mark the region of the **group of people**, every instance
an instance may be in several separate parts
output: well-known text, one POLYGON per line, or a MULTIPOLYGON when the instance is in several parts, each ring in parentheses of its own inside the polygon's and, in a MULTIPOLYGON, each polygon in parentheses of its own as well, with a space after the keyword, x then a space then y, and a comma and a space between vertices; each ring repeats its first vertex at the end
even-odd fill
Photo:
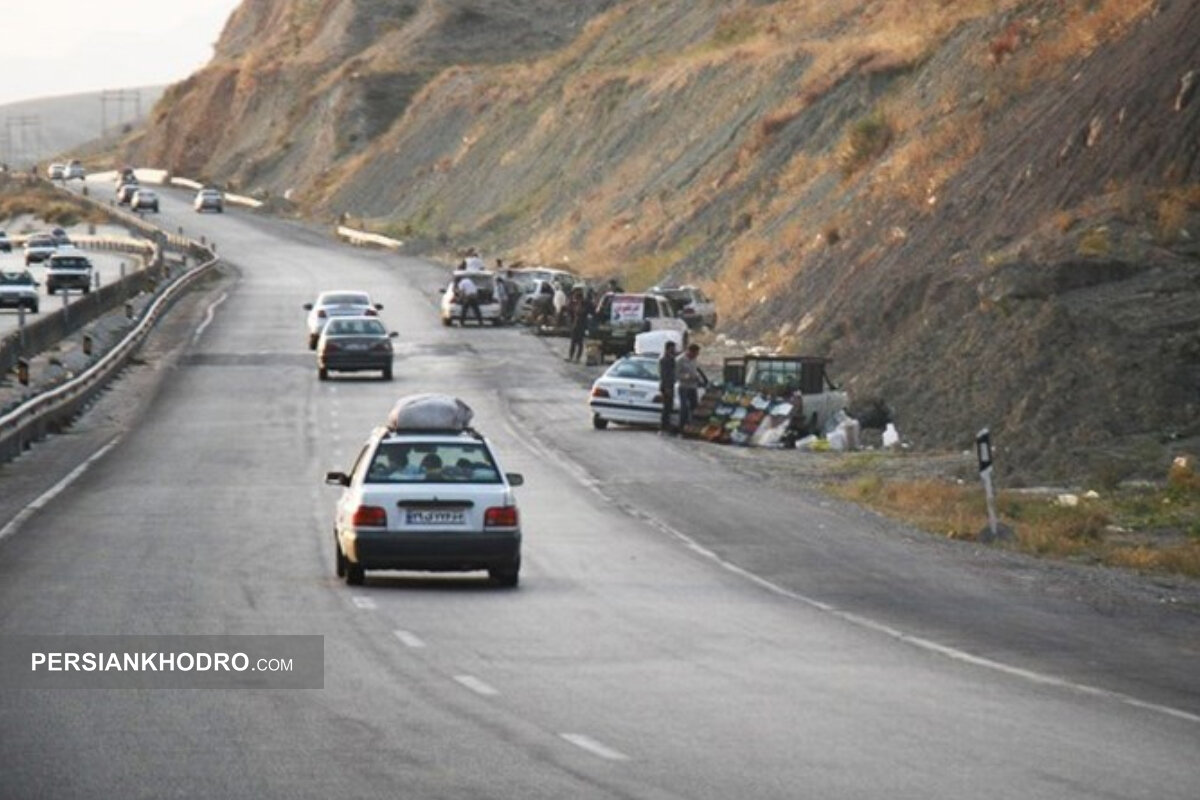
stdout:
POLYGON ((683 354, 677 354, 676 342, 667 340, 659 360, 659 387, 662 398, 660 433, 678 433, 690 422, 699 400, 699 390, 708 384, 707 377, 699 365, 700 345, 693 343, 688 345, 683 354), (679 413, 679 430, 675 429, 670 422, 674 409, 674 394, 678 386, 680 404, 679 413))

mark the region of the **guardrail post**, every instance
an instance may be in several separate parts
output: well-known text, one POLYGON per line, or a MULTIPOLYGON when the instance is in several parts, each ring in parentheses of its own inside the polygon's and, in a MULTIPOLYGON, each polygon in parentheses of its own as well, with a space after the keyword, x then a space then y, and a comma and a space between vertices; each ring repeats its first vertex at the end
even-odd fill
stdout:
POLYGON ((82 350, 85 355, 90 357, 93 352, 93 339, 90 333, 84 333, 82 340, 82 350))
POLYGON ((18 382, 24 386, 29 386, 29 362, 24 358, 19 358, 17 361, 17 374, 18 382))
POLYGON ((126 301, 124 307, 125 315, 127 319, 132 319, 134 314, 134 310, 132 302, 126 301))

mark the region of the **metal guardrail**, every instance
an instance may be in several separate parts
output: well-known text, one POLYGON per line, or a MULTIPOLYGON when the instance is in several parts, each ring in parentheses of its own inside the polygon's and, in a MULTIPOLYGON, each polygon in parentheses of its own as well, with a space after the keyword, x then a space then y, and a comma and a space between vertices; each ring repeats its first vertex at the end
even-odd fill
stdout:
POLYGON ((162 315, 177 297, 219 261, 211 251, 204 251, 207 259, 174 281, 151 303, 133 329, 112 349, 79 375, 63 384, 40 394, 0 417, 0 461, 6 461, 18 455, 31 443, 44 438, 46 434, 64 428, 128 362, 162 315))
MULTIPOLYGON (((160 266, 166 247, 170 245, 195 257, 199 263, 165 287, 144 311, 132 330, 113 348, 80 374, 60 385, 39 394, 0 416, 0 463, 14 458, 33 442, 42 439, 48 433, 65 427, 128 362, 162 315, 179 296, 219 261, 214 250, 181 235, 169 234, 134 214, 110 207, 93 198, 88 198, 91 203, 101 206, 106 213, 147 234, 150 240, 142 246, 150 248, 150 266, 160 266)), ((125 281, 147 272, 141 269, 125 281)), ((116 289, 119 282, 103 288, 116 289)))

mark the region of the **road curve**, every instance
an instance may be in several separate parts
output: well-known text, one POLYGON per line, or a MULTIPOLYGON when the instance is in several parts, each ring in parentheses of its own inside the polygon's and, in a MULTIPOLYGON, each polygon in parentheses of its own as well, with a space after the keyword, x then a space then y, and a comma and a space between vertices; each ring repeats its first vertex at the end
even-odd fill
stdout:
POLYGON ((708 446, 630 430, 592 431, 582 402, 588 372, 554 358, 553 345, 515 330, 441 328, 432 301, 444 273, 423 261, 336 245, 301 227, 237 210, 200 217, 180 194, 163 190, 163 219, 215 241, 238 275, 199 307, 153 401, 115 391, 71 431, 0 470, 5 486, 54 485, 66 468, 56 454, 88 442, 103 454, 0 538, 0 638, 22 634, 318 634, 325 637, 323 690, 0 690, 0 759, 5 797, 119 797, 772 798, 1188 798, 1200 797, 1200 697, 1195 610, 1096 606, 1084 592, 1055 590, 1037 567, 914 535, 814 495, 791 491, 735 468, 708 446), (330 523, 335 491, 321 484, 326 469, 345 468, 399 393, 437 390, 464 396, 511 470, 526 474, 519 496, 527 542, 521 589, 495 590, 479 576, 369 575, 366 586, 350 590, 333 577, 330 523), (305 345, 301 305, 324 288, 371 290, 398 338, 395 382, 353 377, 323 383, 305 345))

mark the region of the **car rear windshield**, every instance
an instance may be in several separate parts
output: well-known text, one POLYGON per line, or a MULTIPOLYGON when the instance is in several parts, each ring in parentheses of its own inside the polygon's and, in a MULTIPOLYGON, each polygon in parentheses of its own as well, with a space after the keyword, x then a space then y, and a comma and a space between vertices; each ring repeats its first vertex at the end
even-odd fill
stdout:
POLYGON ((364 306, 369 305, 369 299, 366 295, 358 294, 337 294, 333 295, 328 295, 321 299, 322 305, 328 306, 335 305, 351 305, 364 306))
POLYGON ((90 267, 90 262, 84 257, 54 257, 51 262, 51 268, 85 269, 90 267))
POLYGON ((34 282, 31 274, 23 272, 6 272, 0 274, 0 284, 9 285, 30 285, 34 282))
POLYGON ((607 377, 616 378, 651 380, 655 381, 659 380, 659 366, 657 360, 651 359, 623 359, 613 364, 608 371, 607 377))
POLYGON ((378 320, 348 319, 332 319, 327 326, 327 335, 334 336, 342 335, 347 336, 386 336, 386 330, 383 324, 378 320))
POLYGON ((500 484, 502 479, 488 449, 481 442, 473 441, 435 442, 385 442, 380 443, 372 457, 365 479, 367 483, 417 483, 500 484))

